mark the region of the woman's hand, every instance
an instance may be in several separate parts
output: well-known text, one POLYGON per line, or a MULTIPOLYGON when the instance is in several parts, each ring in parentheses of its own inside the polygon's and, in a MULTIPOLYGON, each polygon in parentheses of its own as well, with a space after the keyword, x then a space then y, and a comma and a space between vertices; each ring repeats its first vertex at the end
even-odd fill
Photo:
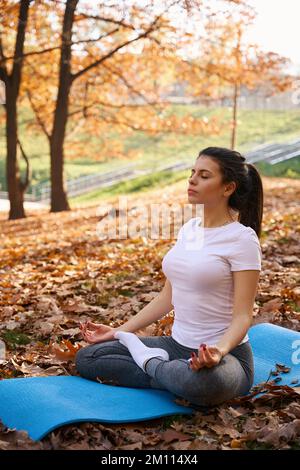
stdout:
POLYGON ((114 334, 116 331, 116 329, 106 325, 101 324, 97 324, 90 321, 86 321, 88 322, 78 324, 80 329, 84 340, 91 344, 99 343, 106 341, 114 340, 114 334))
POLYGON ((198 356, 194 353, 192 353, 192 357, 190 360, 190 367, 193 371, 197 371, 202 368, 205 367, 211 368, 218 364, 222 360, 223 355, 220 349, 216 346, 206 346, 205 344, 201 344, 198 352, 198 356))

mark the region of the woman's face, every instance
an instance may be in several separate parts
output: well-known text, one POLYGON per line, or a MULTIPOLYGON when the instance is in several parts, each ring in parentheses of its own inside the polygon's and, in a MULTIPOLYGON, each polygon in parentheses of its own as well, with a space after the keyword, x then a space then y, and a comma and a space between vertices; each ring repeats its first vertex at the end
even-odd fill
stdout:
POLYGON ((190 203, 200 204, 215 205, 219 203, 225 196, 229 197, 234 190, 236 183, 222 184, 222 178, 219 166, 214 160, 207 156, 202 155, 197 158, 194 165, 191 170, 191 174, 188 180, 188 198, 190 203))

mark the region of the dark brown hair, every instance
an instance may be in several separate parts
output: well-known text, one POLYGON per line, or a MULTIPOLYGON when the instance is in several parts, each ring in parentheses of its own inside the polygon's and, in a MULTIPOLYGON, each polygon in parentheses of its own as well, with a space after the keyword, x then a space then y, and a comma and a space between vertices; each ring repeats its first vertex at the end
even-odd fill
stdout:
POLYGON ((260 239, 263 211, 263 187, 261 178, 259 173, 255 166, 246 162, 246 158, 237 151, 220 147, 207 147, 199 152, 197 159, 202 155, 207 156, 211 158, 218 163, 222 176, 222 183, 225 184, 232 182, 236 182, 236 189, 229 198, 229 207, 239 212, 239 222, 246 226, 252 227, 260 239))

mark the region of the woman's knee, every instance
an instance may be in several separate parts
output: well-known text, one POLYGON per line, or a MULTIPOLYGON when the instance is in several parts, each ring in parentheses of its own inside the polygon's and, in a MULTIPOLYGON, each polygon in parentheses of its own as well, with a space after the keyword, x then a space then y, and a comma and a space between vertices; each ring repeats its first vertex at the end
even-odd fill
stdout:
POLYGON ((196 372, 192 371, 192 374, 199 374, 197 375, 193 375, 188 387, 188 393, 189 397, 188 400, 196 404, 206 406, 212 406, 220 404, 235 397, 240 395, 242 390, 245 390, 244 383, 240 381, 238 376, 229 374, 224 368, 216 366, 211 368, 203 368, 196 372))
POLYGON ((80 373, 87 363, 90 358, 90 353, 88 349, 88 345, 87 347, 83 347, 78 350, 75 356, 75 365, 78 372, 80 373))
POLYGON ((104 349, 102 354, 101 350, 103 349, 100 344, 90 344, 90 345, 83 347, 77 351, 76 355, 75 356, 75 364, 78 371, 80 372, 80 370, 84 369, 95 360, 96 356, 98 357, 102 355, 104 355, 104 349))
POLYGON ((97 363, 99 366, 99 360, 104 356, 115 354, 120 354, 123 347, 128 353, 128 350, 116 340, 111 341, 107 342, 93 344, 83 347, 76 352, 75 359, 75 365, 78 372, 82 375, 87 371, 89 367, 93 369, 97 363))

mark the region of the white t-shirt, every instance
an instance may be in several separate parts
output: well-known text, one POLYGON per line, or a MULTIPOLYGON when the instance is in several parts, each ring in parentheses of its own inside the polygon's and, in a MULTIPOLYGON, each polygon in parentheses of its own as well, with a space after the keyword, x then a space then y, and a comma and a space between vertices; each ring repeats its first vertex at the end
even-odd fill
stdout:
MULTIPOLYGON (((202 218, 196 217, 186 222, 179 230, 177 240, 173 247, 167 252, 162 261, 162 270, 172 285, 172 304, 174 308, 174 321, 172 329, 172 337, 179 343, 188 347, 198 349, 201 343, 215 345, 221 338, 231 323, 233 307, 233 275, 231 271, 252 270, 261 270, 262 252, 257 234, 251 227, 247 227, 237 221, 223 226, 210 228, 199 226, 202 218)), ((247 333, 239 344, 246 342, 249 338, 247 333)))

